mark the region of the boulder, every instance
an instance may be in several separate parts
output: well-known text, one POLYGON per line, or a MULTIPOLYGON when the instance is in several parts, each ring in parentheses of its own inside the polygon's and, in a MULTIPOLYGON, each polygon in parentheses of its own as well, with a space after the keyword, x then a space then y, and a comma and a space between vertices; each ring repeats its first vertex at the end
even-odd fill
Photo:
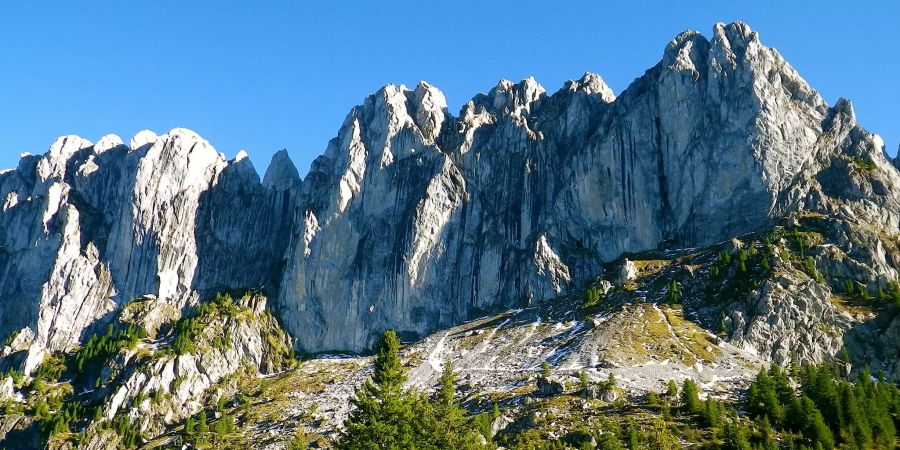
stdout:
POLYGON ((548 397, 560 395, 565 392, 565 386, 563 382, 553 377, 548 378, 542 377, 538 377, 537 384, 538 391, 540 395, 548 397))

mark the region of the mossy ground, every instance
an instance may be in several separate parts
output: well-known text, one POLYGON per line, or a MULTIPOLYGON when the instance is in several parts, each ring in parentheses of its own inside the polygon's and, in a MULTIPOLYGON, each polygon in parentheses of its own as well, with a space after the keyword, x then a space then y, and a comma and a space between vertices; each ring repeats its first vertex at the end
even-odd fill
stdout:
POLYGON ((632 304, 623 307, 616 320, 623 325, 615 329, 608 352, 607 359, 630 364, 638 364, 650 361, 660 361, 669 360, 678 361, 687 366, 691 366, 698 362, 705 363, 713 362, 721 352, 707 330, 684 318, 683 312, 680 306, 643 304, 632 304))

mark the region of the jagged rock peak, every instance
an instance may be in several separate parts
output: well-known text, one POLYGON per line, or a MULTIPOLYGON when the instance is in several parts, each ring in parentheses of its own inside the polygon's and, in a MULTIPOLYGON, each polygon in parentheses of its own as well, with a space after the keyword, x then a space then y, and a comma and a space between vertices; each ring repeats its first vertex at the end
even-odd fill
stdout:
POLYGON ((298 184, 301 180, 299 174, 286 149, 282 149, 274 154, 263 178, 263 185, 268 188, 273 188, 278 190, 282 190, 298 184))
POLYGON ((187 128, 182 128, 178 127, 171 130, 159 138, 168 138, 173 139, 193 141, 200 141, 207 142, 199 134, 192 130, 187 128))
POLYGON ((763 46, 746 24, 715 25, 710 40, 695 32, 684 32, 667 45, 662 59, 617 97, 596 73, 566 84, 562 95, 549 97, 533 77, 517 83, 505 80, 466 103, 456 121, 449 116, 445 95, 429 84, 384 86, 350 111, 338 133, 303 181, 285 150, 274 154, 260 186, 257 174, 243 154, 229 162, 196 133, 180 128, 161 136, 145 130, 131 139, 131 152, 109 151, 122 140, 106 137, 94 149, 109 153, 90 162, 89 142, 73 137, 61 138, 47 156, 22 159, 20 173, 0 177, 0 193, 10 215, 0 218, 0 274, 0 298, 25 299, 24 306, 0 303, 0 333, 31 326, 42 340, 50 328, 76 330, 70 340, 47 347, 55 351, 75 342, 78 333, 119 303, 148 292, 180 308, 194 292, 271 285, 283 321, 304 351, 366 350, 381 329, 395 328, 415 337, 492 310, 548 301, 603 274, 604 264, 626 253, 649 251, 660 245, 701 246, 750 231, 787 212, 824 205, 837 209, 853 198, 881 191, 872 204, 895 232, 900 206, 894 187, 900 185, 894 170, 872 183, 860 178, 859 193, 845 190, 842 152, 869 147, 871 137, 853 126, 828 127, 822 120, 833 113, 841 125, 851 122, 852 106, 844 100, 831 109, 774 50, 763 46), (83 169, 80 176, 63 177, 67 166, 83 169), (48 177, 35 182, 35 165, 48 177), (67 307, 52 309, 63 298, 67 307))
POLYGON ((217 151, 208 141, 192 130, 185 128, 175 128, 159 137, 150 150, 149 156, 169 155, 175 158, 181 158, 185 160, 179 161, 174 165, 182 165, 193 166, 197 168, 205 167, 215 161, 223 165, 226 160, 223 154, 217 151))
POLYGON ((117 135, 113 134, 109 134, 102 137, 94 146, 94 153, 101 154, 114 148, 125 145, 121 138, 117 135))
POLYGON ((89 147, 93 145, 91 142, 76 135, 67 135, 60 137, 52 144, 47 153, 47 158, 55 160, 66 160, 71 157, 74 153, 83 148, 89 147))
POLYGON ((833 108, 834 112, 844 115, 851 120, 854 125, 856 122, 856 117, 854 108, 851 100, 841 97, 840 97, 833 108))
POLYGON ((741 22, 734 22, 727 24, 719 22, 714 25, 713 29, 714 37, 713 41, 714 45, 720 45, 730 50, 739 58, 743 56, 744 52, 751 43, 759 44, 759 38, 758 33, 750 29, 748 25, 741 22))
POLYGON ((424 81, 420 81, 414 90, 412 99, 415 110, 414 120, 419 127, 426 141, 433 142, 439 134, 445 118, 447 110, 447 103, 444 95, 441 91, 424 81))
POLYGON ((598 94, 603 101, 607 103, 611 103, 615 101, 616 96, 612 90, 598 74, 589 72, 585 72, 583 76, 578 80, 569 80, 564 85, 564 89, 571 91, 582 91, 591 94, 598 94))
POLYGON ((136 134, 132 138, 130 142, 130 148, 133 150, 139 150, 145 146, 149 146, 156 142, 158 136, 153 132, 149 130, 142 130, 136 134))
POLYGON ((491 101, 491 106, 494 111, 503 111, 511 113, 517 113, 524 109, 529 109, 531 104, 539 100, 546 92, 544 88, 533 77, 529 77, 516 84, 509 80, 500 80, 496 86, 487 94, 491 101))
POLYGON ((72 135, 60 136, 51 146, 45 156, 40 159, 37 168, 37 173, 40 178, 45 181, 54 178, 62 178, 65 173, 66 163, 77 152, 85 148, 93 146, 91 142, 78 136, 72 135))
POLYGON ((664 51, 662 62, 663 65, 673 70, 681 70, 685 69, 696 70, 695 66, 702 63, 698 60, 699 56, 704 58, 710 43, 703 35, 696 31, 684 31, 668 43, 664 51))
MULTIPOLYGON (((709 49, 717 59, 727 58, 732 63, 743 59, 747 49, 753 44, 760 45, 759 35, 747 25, 741 22, 734 22, 726 24, 720 22, 713 25, 713 38, 709 40, 699 32, 692 30, 688 30, 679 34, 668 44, 664 53, 663 63, 668 66, 678 62, 684 63, 688 61, 679 58, 700 56, 709 49)), ((691 58, 691 62, 698 64, 699 60, 691 58)))
POLYGON ((763 102, 773 95, 772 89, 783 90, 794 100, 802 102, 813 108, 816 112, 824 117, 828 110, 828 105, 821 97, 774 48, 767 47, 762 44, 757 33, 741 21, 728 24, 718 23, 714 26, 712 39, 708 39, 696 31, 686 31, 681 33, 667 45, 660 65, 665 70, 688 74, 696 81, 709 77, 731 79, 738 83, 751 83, 763 102))

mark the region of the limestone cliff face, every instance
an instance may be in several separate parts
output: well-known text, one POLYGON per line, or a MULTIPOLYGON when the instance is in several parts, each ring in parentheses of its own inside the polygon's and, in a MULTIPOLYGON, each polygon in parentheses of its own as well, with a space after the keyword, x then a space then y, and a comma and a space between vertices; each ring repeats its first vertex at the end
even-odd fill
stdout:
MULTIPOLYGON (((142 295, 154 295, 180 307, 195 300, 196 294, 220 289, 264 286, 277 278, 281 249, 286 241, 290 218, 282 213, 293 197, 287 193, 300 177, 284 169, 264 186, 244 154, 229 162, 194 132, 178 128, 163 136, 142 131, 126 147, 118 137, 108 135, 95 144, 74 136, 61 137, 43 157, 24 156, 17 170, 0 174, 0 195, 5 199, 0 230, 0 333, 7 336, 26 328, 33 337, 24 366, 29 370, 40 363, 44 351, 65 351, 79 342, 89 327, 103 323, 118 306, 142 295), (265 239, 245 240, 248 230, 258 230, 265 239)), ((277 157, 274 167, 287 164, 277 157)))
MULTIPOLYGON (((285 153, 276 154, 262 181, 245 154, 228 161, 194 132, 178 129, 160 137, 143 131, 127 146, 113 136, 94 144, 75 137, 60 138, 44 156, 24 156, 17 170, 0 173, 0 335, 28 328, 34 336, 26 366, 38 364, 42 350, 62 350, 74 345, 88 328, 132 298, 150 293, 179 308, 217 289, 265 287, 273 300, 271 306, 302 351, 366 350, 384 328, 396 328, 407 339, 493 311, 548 300, 602 274, 602 263, 628 253, 666 246, 692 247, 714 243, 758 228, 787 213, 802 209, 825 210, 896 232, 900 219, 899 174, 885 157, 878 138, 857 125, 850 103, 843 99, 831 108, 774 49, 765 47, 745 24, 715 25, 711 39, 689 31, 669 42, 660 61, 617 97, 598 75, 587 74, 550 95, 533 79, 501 82, 486 94, 478 94, 453 116, 441 91, 423 81, 413 89, 388 85, 354 108, 303 181, 285 153)), ((879 265, 886 278, 891 264, 879 265)))
POLYGON ((491 311, 546 300, 601 274, 600 263, 630 252, 649 250, 662 244, 685 247, 705 245, 760 228, 773 218, 798 209, 845 210, 851 217, 860 214, 893 231, 898 221, 897 176, 874 137, 858 126, 848 101, 829 107, 774 49, 766 48, 745 24, 715 25, 712 40, 688 31, 667 44, 662 60, 616 98, 598 75, 588 74, 550 95, 532 78, 516 84, 506 81, 467 102, 457 118, 448 114, 441 94, 425 82, 412 89, 388 85, 352 111, 324 156, 316 160, 304 184, 279 300, 285 324, 305 350, 364 349, 380 329, 391 327, 417 335, 491 311), (838 180, 854 179, 850 169, 856 159, 871 162, 875 168, 855 189, 838 180))

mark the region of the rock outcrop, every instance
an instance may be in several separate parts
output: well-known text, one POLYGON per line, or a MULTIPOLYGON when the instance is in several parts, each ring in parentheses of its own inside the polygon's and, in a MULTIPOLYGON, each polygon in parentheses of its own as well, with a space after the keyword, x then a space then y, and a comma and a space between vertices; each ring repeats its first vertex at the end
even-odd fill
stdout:
MULTIPOLYGON (((455 117, 440 90, 423 81, 414 88, 388 85, 351 110, 336 136, 302 179, 284 151, 276 154, 262 180, 244 152, 229 161, 193 132, 179 128, 161 136, 141 131, 128 145, 111 135, 94 144, 74 136, 61 137, 44 156, 24 156, 16 170, 0 173, 0 336, 32 336, 24 352, 7 351, 6 361, 32 371, 48 352, 70 350, 132 298, 154 296, 168 316, 219 290, 263 288, 271 298, 270 305, 301 351, 366 351, 383 328, 396 328, 406 340, 489 313, 540 303, 583 285, 603 273, 603 264, 627 253, 666 247, 706 246, 760 228, 793 211, 815 209, 896 233, 900 219, 900 174, 884 154, 881 140, 858 125, 849 100, 829 106, 780 55, 743 23, 715 24, 711 39, 694 32, 683 32, 666 46, 661 60, 616 97, 599 75, 587 74, 550 95, 532 78, 516 83, 505 80, 466 103, 455 117)), ((896 278, 895 262, 877 260, 872 269, 883 280, 896 278)))
POLYGON ((68 350, 80 342, 89 328, 103 325, 118 307, 144 294, 158 297, 180 308, 202 296, 220 289, 258 287, 276 283, 281 265, 281 250, 287 243, 295 185, 300 182, 289 162, 278 155, 264 186, 244 153, 229 161, 195 133, 181 128, 161 136, 144 131, 134 137, 129 148, 116 136, 103 137, 96 145, 74 136, 61 137, 44 156, 24 156, 17 170, 0 174, 0 194, 5 200, 0 227, 0 334, 6 336, 28 328, 33 335, 24 368, 29 371, 41 362, 44 352, 68 350), (247 239, 250 232, 259 233, 258 238, 247 239))
POLYGON ((160 433, 160 427, 196 413, 210 398, 216 396, 215 386, 235 374, 254 377, 258 374, 270 374, 284 369, 290 363, 291 353, 289 339, 266 310, 266 298, 249 294, 226 307, 219 306, 191 320, 201 324, 202 331, 191 339, 190 349, 182 354, 172 354, 159 344, 150 349, 144 343, 113 361, 107 371, 112 373, 121 372, 116 383, 106 388, 106 404, 102 406, 104 416, 111 420, 119 414, 125 415, 143 430, 156 434, 160 433), (139 354, 152 352, 141 361, 139 354))

